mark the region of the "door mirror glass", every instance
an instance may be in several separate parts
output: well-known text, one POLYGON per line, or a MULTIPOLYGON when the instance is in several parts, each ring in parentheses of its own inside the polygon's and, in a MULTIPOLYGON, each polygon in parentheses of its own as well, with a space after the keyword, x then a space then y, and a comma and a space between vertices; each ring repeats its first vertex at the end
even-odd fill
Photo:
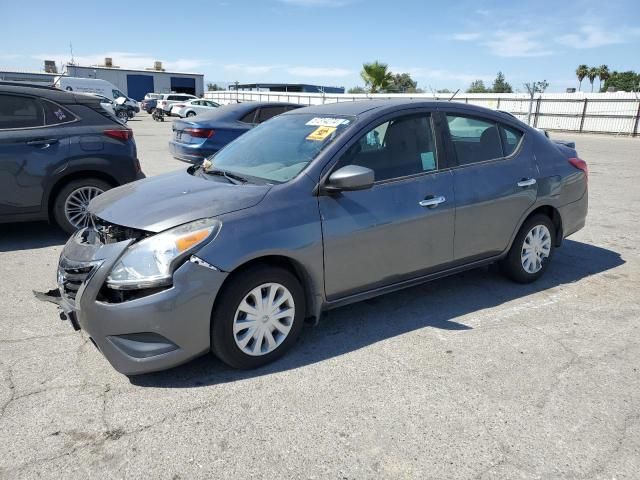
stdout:
POLYGON ((375 180, 375 175, 372 169, 357 165, 348 165, 333 172, 329 177, 323 189, 330 192, 337 191, 347 191, 362 190, 371 188, 375 180))

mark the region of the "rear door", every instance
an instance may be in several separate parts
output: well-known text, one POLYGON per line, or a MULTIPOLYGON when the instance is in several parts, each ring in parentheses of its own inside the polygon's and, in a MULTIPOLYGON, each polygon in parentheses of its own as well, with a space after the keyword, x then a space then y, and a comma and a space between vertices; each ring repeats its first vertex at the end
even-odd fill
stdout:
POLYGON ((76 122, 76 117, 66 109, 52 102, 28 96, 0 93, 0 215, 38 213, 42 206, 46 178, 63 169, 67 162, 69 146, 69 137, 62 124, 76 122))
POLYGON ((513 233, 524 214, 535 201, 537 196, 536 180, 538 173, 533 154, 532 144, 521 130, 486 117, 474 114, 470 115, 461 110, 446 109, 445 137, 449 143, 449 148, 455 157, 453 175, 456 197, 454 256, 456 261, 464 262, 496 255, 506 250, 513 233))
POLYGON ((369 129, 367 133, 353 140, 333 170, 352 164, 364 166, 375 171, 375 184, 368 190, 344 192, 319 197, 319 205, 322 221, 325 263, 325 288, 328 299, 332 300, 416 277, 438 269, 452 261, 453 253, 454 219, 455 204, 452 173, 444 164, 429 110, 409 114, 393 115, 369 129))

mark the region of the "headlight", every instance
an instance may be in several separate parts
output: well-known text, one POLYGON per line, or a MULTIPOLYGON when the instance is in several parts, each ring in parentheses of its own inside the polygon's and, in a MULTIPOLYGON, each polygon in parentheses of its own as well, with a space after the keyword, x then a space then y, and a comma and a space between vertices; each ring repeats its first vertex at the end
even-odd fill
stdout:
POLYGON ((131 246, 115 265, 107 279, 107 285, 114 289, 136 289, 162 286, 171 284, 173 271, 176 264, 197 246, 213 238, 220 229, 221 224, 218 220, 209 218, 195 221, 163 232, 147 238, 131 246))

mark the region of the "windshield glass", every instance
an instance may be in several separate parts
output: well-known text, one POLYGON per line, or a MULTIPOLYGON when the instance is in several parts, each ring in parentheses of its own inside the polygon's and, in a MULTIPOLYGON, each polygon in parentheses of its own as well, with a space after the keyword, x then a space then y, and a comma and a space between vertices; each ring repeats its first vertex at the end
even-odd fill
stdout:
POLYGON ((207 170, 218 169, 244 176, 248 176, 279 183, 285 182, 293 178, 301 171, 347 127, 354 122, 354 117, 306 114, 290 114, 276 117, 254 128, 231 143, 210 159, 213 165, 207 170))

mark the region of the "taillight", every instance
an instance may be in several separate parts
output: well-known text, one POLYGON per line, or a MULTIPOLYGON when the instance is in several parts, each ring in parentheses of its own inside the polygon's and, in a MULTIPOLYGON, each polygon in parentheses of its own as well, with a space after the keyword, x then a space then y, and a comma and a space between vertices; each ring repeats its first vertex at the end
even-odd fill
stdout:
POLYGON ((118 139, 116 140, 126 141, 133 138, 133 132, 128 129, 111 129, 107 130, 104 130, 103 134, 111 138, 118 139))
POLYGON ((202 138, 208 138, 212 137, 215 133, 215 130, 211 129, 201 128, 185 128, 182 132, 188 133, 191 137, 202 138))
POLYGON ((587 164, 583 159, 573 157, 568 159, 568 161, 571 165, 580 170, 584 172, 586 178, 588 181, 588 166, 587 164))

